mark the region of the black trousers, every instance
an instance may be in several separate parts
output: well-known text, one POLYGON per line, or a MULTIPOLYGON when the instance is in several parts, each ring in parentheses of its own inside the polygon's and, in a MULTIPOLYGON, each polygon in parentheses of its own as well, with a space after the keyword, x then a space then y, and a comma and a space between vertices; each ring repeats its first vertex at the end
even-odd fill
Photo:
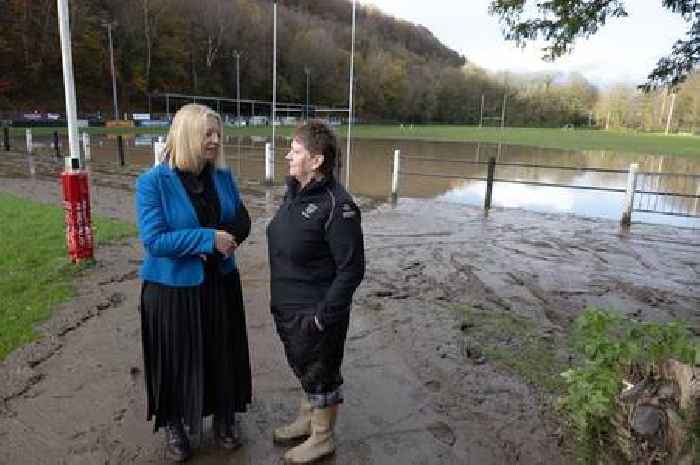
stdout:
POLYGON ((272 312, 278 334, 283 344, 287 361, 296 376, 300 380, 303 390, 310 395, 322 395, 337 392, 343 383, 341 368, 349 323, 349 316, 338 322, 328 326, 321 332, 316 326, 314 320, 315 308, 288 308, 272 307, 272 312))

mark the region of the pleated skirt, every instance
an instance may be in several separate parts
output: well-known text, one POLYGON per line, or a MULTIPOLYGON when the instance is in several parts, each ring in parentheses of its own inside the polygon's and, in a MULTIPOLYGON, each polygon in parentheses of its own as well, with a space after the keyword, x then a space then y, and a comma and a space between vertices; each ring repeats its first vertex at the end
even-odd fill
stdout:
POLYGON ((154 420, 154 432, 171 421, 182 419, 192 432, 200 431, 203 417, 214 414, 222 424, 234 425, 236 412, 244 412, 251 400, 252 384, 245 315, 240 278, 238 270, 222 275, 215 270, 206 270, 204 283, 194 287, 171 287, 147 281, 143 283, 141 297, 141 322, 144 366, 147 400, 147 420, 154 420))

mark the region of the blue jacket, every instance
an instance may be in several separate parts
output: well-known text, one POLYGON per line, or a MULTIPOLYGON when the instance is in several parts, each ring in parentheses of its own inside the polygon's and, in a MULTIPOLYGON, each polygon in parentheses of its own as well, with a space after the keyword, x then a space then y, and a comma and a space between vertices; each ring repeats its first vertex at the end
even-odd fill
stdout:
MULTIPOLYGON (((140 175, 136 183, 136 206, 139 234, 145 250, 145 258, 139 274, 143 280, 176 287, 194 286, 202 284, 204 277, 203 263, 199 255, 213 252, 215 248, 215 229, 201 227, 195 210, 189 198, 188 194, 177 173, 166 164, 160 164, 140 175)), ((221 223, 232 223, 236 216, 240 200, 238 190, 230 170, 217 168, 214 172, 214 181, 221 208, 221 223)), ((221 261, 221 273, 226 273, 235 269, 235 262, 233 256, 221 261)))

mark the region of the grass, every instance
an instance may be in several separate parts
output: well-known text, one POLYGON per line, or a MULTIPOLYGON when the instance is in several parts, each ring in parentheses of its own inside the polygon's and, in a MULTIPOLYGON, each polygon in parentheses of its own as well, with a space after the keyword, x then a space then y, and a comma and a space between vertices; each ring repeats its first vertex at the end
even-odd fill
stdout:
MULTIPOLYGON (((4 359, 12 350, 35 339, 34 325, 48 318, 54 306, 75 296, 73 281, 82 267, 71 263, 68 258, 65 241, 64 214, 60 208, 21 199, 8 194, 0 193, 0 235, 3 239, 4 250, 0 257, 0 294, 4 300, 0 310, 0 360, 4 359)), ((135 235, 135 226, 114 220, 93 216, 93 228, 97 243, 103 243, 135 235)))
POLYGON ((561 373, 569 366, 557 358, 558 349, 554 339, 544 337, 533 321, 509 312, 499 312, 494 310, 482 311, 467 305, 460 305, 455 308, 462 320, 461 326, 471 345, 479 348, 489 363, 501 369, 514 373, 529 384, 537 386, 549 392, 563 393, 564 384, 561 373))
MULTIPOLYGON (((358 125, 353 127, 353 136, 362 139, 420 140, 429 141, 477 142, 532 146, 569 150, 607 150, 621 152, 661 155, 673 155, 689 157, 700 157, 700 136, 665 135, 657 133, 645 133, 629 130, 616 130, 612 131, 580 129, 570 130, 550 128, 480 128, 473 126, 445 125, 416 125, 412 127, 395 125, 358 125)), ((149 133, 157 133, 164 134, 164 130, 159 128, 119 129, 89 128, 88 132, 95 134, 110 133, 116 134, 149 133)), ((271 128, 226 128, 225 133, 229 135, 256 136, 271 136, 271 128)), ((56 130, 65 134, 66 128, 34 128, 33 132, 38 135, 49 134, 56 130)), ((293 127, 280 127, 277 132, 281 136, 291 136, 293 127)), ((24 128, 13 128, 15 136, 24 135, 24 128)), ((346 127, 336 127, 338 134, 342 136, 346 133, 346 127)))

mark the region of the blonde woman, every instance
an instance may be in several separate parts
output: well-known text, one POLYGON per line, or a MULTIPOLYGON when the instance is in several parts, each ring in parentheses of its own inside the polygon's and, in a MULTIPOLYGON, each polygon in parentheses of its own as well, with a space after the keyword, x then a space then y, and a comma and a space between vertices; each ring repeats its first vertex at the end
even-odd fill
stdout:
POLYGON ((192 104, 182 107, 175 115, 167 138, 162 162, 140 176, 136 186, 136 204, 139 233, 145 253, 140 275, 143 281, 141 299, 142 340, 147 398, 147 420, 154 420, 154 432, 163 426, 166 431, 166 452, 171 460, 186 461, 192 452, 187 432, 201 432, 203 416, 213 415, 215 439, 223 448, 232 449, 240 445, 235 422, 235 412, 244 412, 251 399, 251 377, 244 308, 239 274, 234 257, 235 251, 249 235, 250 220, 230 170, 225 166, 221 141, 222 125, 220 116, 206 106, 192 104))

